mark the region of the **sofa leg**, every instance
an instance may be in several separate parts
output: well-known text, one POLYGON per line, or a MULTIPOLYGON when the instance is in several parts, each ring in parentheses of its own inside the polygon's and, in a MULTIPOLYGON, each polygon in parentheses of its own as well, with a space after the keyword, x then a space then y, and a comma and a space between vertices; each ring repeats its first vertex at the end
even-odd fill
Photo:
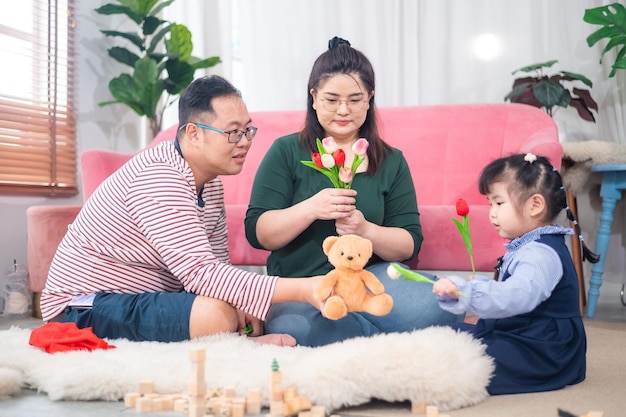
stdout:
POLYGON ((40 304, 41 292, 34 292, 33 295, 33 304, 32 302, 33 307, 32 312, 32 316, 35 318, 42 319, 40 304))

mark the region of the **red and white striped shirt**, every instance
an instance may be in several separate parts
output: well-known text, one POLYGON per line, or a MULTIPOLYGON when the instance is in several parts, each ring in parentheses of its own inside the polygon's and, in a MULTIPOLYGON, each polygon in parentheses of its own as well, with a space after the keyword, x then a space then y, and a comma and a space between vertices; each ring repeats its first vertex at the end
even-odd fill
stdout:
POLYGON ((51 265, 46 284, 41 296, 41 312, 44 320, 49 320, 62 313, 74 296, 102 291, 114 293, 176 292, 183 288, 189 292, 226 301, 245 312, 264 320, 269 312, 277 277, 257 274, 231 266, 228 255, 227 234, 222 181, 217 178, 205 184, 202 194, 204 207, 199 206, 194 177, 189 166, 176 149, 173 141, 168 141, 137 155, 102 183, 85 204, 60 244, 51 265))

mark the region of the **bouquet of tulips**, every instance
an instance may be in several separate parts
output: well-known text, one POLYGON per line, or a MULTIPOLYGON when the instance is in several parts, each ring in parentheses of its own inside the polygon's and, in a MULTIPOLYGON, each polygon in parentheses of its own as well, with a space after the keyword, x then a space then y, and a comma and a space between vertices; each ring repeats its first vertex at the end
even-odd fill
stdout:
POLYGON ((320 172, 329 178, 335 188, 350 188, 356 171, 364 160, 369 144, 367 140, 363 138, 358 139, 353 145, 354 158, 350 167, 344 166, 346 158, 345 152, 339 148, 333 137, 327 137, 322 140, 316 139, 317 147, 319 152, 313 153, 311 161, 301 161, 301 163, 320 172))

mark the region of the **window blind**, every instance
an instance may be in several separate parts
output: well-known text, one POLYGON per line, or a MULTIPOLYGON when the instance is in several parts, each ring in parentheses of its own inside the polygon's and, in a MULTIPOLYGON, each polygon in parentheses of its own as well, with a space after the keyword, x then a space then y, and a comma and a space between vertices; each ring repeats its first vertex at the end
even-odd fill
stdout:
POLYGON ((21 0, 17 2, 3 2, 0 15, 0 61, 2 65, 0 80, 0 193, 33 194, 77 194, 77 166, 76 125, 73 113, 74 91, 74 42, 75 22, 73 10, 74 0, 21 0))

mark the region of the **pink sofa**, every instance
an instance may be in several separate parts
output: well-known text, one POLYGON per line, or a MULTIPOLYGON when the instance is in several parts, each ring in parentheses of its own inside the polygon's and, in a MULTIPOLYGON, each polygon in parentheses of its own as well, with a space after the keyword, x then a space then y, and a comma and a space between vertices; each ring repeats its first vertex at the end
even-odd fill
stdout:
MULTIPOLYGON (((560 167, 562 151, 554 121, 543 112, 533 107, 520 104, 467 104, 463 105, 449 105, 379 108, 379 122, 385 139, 392 145, 401 149, 409 163, 416 189, 425 240, 420 253, 412 265, 422 270, 450 270, 467 271, 471 269, 465 246, 451 218, 456 216, 455 201, 462 196, 470 206, 470 221, 476 268, 480 271, 493 271, 497 257, 504 252, 503 241, 489 224, 487 199, 477 192, 477 179, 482 168, 493 159, 513 153, 530 152, 547 156, 556 167, 560 167)), ((303 121, 304 111, 252 112, 253 123, 259 129, 240 175, 223 177, 231 259, 234 265, 265 265, 268 252, 252 248, 246 241, 243 223, 255 172, 263 156, 275 138, 299 130, 303 121)), ((36 293, 43 289, 50 261, 67 226, 75 216, 79 207, 31 207, 28 212, 28 264, 31 290, 36 293)), ((100 150, 86 150, 81 156, 83 195, 86 200, 100 182, 134 155, 100 150)), ((158 135, 150 146, 164 140, 172 140, 176 131, 175 125, 158 135)))

